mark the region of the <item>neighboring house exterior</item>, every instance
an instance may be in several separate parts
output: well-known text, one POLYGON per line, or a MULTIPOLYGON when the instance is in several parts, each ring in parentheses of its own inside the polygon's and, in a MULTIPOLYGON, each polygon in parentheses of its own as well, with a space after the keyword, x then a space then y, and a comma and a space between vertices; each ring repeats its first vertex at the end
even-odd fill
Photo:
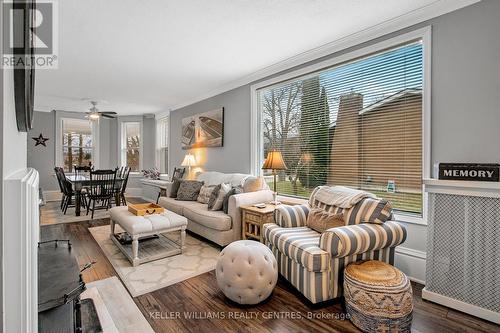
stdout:
POLYGON ((363 101, 363 95, 356 93, 351 93, 341 97, 338 113, 331 144, 331 156, 328 180, 329 184, 338 184, 360 188, 386 191, 388 181, 394 181, 398 192, 421 193, 421 184, 422 164, 421 155, 422 135, 421 131, 422 105, 422 92, 418 89, 405 89, 362 109, 363 101))

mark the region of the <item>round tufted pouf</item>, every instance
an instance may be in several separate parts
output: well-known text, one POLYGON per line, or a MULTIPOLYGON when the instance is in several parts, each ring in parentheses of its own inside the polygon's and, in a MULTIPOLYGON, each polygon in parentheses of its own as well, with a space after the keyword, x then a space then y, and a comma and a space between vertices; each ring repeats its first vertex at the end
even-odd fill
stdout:
POLYGON ((276 259, 270 249, 263 244, 256 241, 246 240, 240 240, 230 244, 222 250, 219 256, 216 267, 216 276, 218 285, 224 294, 231 300, 240 304, 257 304, 266 299, 272 292, 277 282, 278 276, 278 271, 276 259))
POLYGON ((413 305, 411 284, 406 275, 396 268, 384 262, 373 260, 351 263, 344 271, 344 293, 346 309, 353 324, 365 332, 411 332, 411 326, 413 305))

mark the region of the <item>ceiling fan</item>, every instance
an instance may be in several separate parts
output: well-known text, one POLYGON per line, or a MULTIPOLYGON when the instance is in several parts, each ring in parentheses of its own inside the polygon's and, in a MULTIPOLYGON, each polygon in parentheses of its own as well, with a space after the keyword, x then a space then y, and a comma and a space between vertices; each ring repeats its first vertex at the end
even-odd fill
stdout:
POLYGON ((92 106, 86 114, 86 117, 90 119, 91 120, 97 120, 101 118, 100 117, 113 119, 117 113, 113 111, 99 111, 96 106, 97 106, 97 101, 91 101, 92 106))
MULTIPOLYGON (((113 111, 100 111, 97 107, 98 102, 96 101, 89 101, 92 105, 90 109, 86 112, 86 116, 85 117, 89 119, 91 121, 98 121, 101 117, 111 119, 115 118, 114 114, 115 115, 117 115, 117 113, 113 111)), ((80 111, 59 110, 54 110, 57 111, 78 112, 80 111)))

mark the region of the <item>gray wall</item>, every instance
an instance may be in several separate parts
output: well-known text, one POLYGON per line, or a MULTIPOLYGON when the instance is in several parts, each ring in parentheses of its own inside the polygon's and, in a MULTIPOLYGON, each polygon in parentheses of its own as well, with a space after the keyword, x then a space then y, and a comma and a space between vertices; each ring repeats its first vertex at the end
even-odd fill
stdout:
POLYGON ((216 170, 222 172, 235 172, 250 173, 250 90, 249 86, 243 86, 208 99, 174 111, 170 113, 170 142, 169 147, 170 151, 169 170, 173 170, 173 167, 179 166, 187 152, 181 148, 181 122, 182 118, 195 114, 212 110, 217 108, 224 107, 224 140, 223 147, 217 148, 200 148, 191 150, 205 170, 216 170))
MULTIPOLYGON (((40 172, 40 185, 44 191, 59 191, 58 185, 54 176, 55 158, 55 127, 56 119, 55 112, 35 112, 34 124, 34 128, 28 132, 27 140, 23 138, 22 142, 27 142, 27 165, 36 169, 40 172), (37 137, 41 133, 50 139, 46 143, 47 147, 39 146, 35 147, 35 143, 32 137, 37 137)), ((99 126, 99 150, 100 168, 115 168, 119 163, 119 159, 118 124, 117 120, 101 119, 99 126)), ((155 164, 155 118, 143 117, 144 151, 143 164, 144 168, 152 168, 155 164)), ((128 188, 140 188, 139 177, 130 177, 128 188)))
MULTIPOLYGON (((476 4, 372 41, 317 60, 321 61, 421 27, 432 25, 432 126, 431 155, 432 163, 440 161, 475 162, 500 162, 500 127, 500 43, 498 37, 500 30, 500 1, 484 0, 476 4)), ((206 150, 206 161, 203 167, 207 170, 246 172, 250 171, 250 84, 171 112, 170 120, 170 168, 180 163, 185 153, 180 149, 181 131, 181 119, 186 116, 218 107, 226 107, 224 148, 210 148, 206 150)), ((426 227, 421 225, 407 224, 409 238, 403 246, 420 251, 426 251, 426 227)), ((312 64, 308 63, 299 67, 312 64)))
POLYGON ((38 170, 40 177, 40 186, 45 190, 58 190, 57 182, 53 175, 54 174, 55 160, 55 119, 54 112, 34 112, 34 126, 32 130, 28 132, 27 145, 27 158, 28 166, 38 170), (35 142, 31 137, 38 137, 41 132, 44 137, 49 139, 46 143, 46 147, 39 145, 35 147, 35 142))

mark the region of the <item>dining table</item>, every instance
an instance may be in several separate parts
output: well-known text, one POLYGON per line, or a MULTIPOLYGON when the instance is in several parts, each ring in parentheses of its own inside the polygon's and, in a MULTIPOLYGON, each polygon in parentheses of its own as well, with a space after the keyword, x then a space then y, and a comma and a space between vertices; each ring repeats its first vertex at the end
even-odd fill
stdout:
MULTIPOLYGON (((75 193, 75 212, 76 216, 80 216, 81 212, 82 190, 87 187, 90 187, 90 178, 88 175, 80 174, 76 174, 72 175, 67 175, 66 178, 73 186, 73 189, 75 193)), ((120 177, 121 176, 116 176, 115 183, 115 188, 120 190, 124 178, 120 177)), ((120 199, 120 195, 119 191, 115 191, 115 202, 118 207, 121 201, 120 199)), ((93 181, 98 183, 100 182, 95 180, 93 181)))

